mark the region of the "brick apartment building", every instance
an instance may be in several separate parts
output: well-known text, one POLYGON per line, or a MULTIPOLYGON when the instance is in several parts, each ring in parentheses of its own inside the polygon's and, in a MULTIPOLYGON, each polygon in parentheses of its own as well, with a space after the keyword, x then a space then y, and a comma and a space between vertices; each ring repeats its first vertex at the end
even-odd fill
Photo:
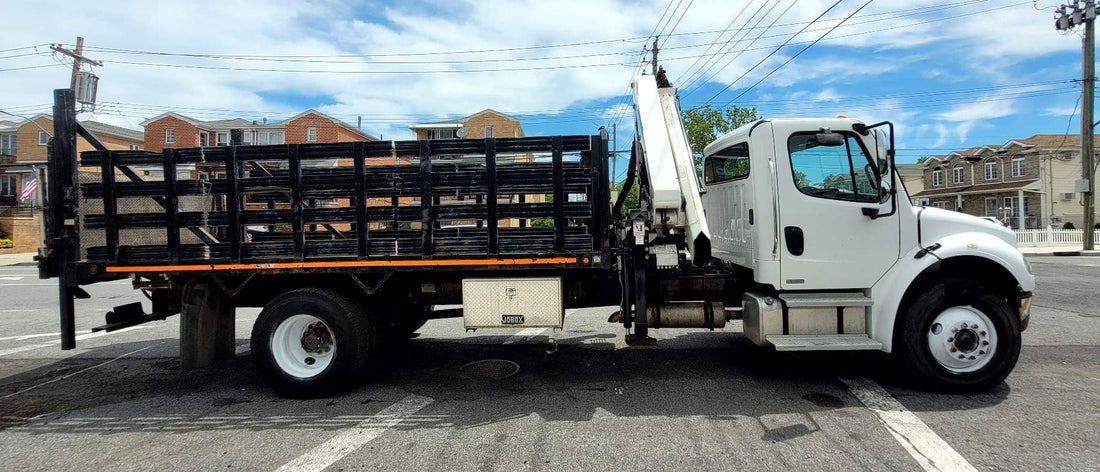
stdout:
MULTIPOLYGON (((521 121, 509 115, 489 108, 459 119, 417 124, 413 124, 408 127, 415 132, 417 140, 438 139, 484 139, 488 137, 497 138, 520 138, 526 136, 521 121)), ((504 196, 498 203, 546 203, 546 195, 521 195, 504 196)), ((523 227, 533 224, 530 220, 508 219, 497 222, 499 227, 523 227)), ((437 204, 452 205, 465 204, 463 196, 438 198, 437 204)), ((533 160, 533 156, 526 154, 518 154, 511 157, 516 162, 528 162, 533 160)), ((456 226, 473 225, 480 224, 472 221, 455 220, 449 223, 456 226)))
MULTIPOLYGON (((7 165, 0 169, 0 239, 11 239, 15 247, 0 250, 0 252, 35 252, 42 240, 39 217, 34 208, 38 203, 34 198, 25 202, 18 202, 18 198, 30 174, 30 166, 6 166, 21 163, 42 162, 46 161, 48 144, 53 132, 53 123, 50 115, 40 114, 18 122, 0 121, 0 164, 7 165)), ((92 132, 111 150, 141 149, 143 145, 143 132, 92 121, 84 121, 83 125, 92 132)), ((92 145, 79 136, 76 144, 79 151, 93 150, 92 145)))
POLYGON ((283 121, 268 123, 266 119, 259 121, 237 118, 225 120, 205 121, 192 118, 173 112, 164 113, 141 123, 145 131, 145 150, 158 152, 166 148, 178 148, 229 145, 233 130, 241 130, 241 145, 252 145, 347 142, 358 141, 374 141, 378 139, 353 126, 314 110, 308 110, 283 121))
POLYGON ((483 139, 487 137, 504 138, 520 138, 525 136, 521 121, 507 114, 490 109, 486 109, 461 119, 409 125, 416 134, 417 140, 434 139, 483 139))
POLYGON ((1081 195, 1074 192, 1074 182, 1080 178, 1080 135, 1036 135, 1025 139, 1012 140, 1005 144, 980 146, 940 156, 930 156, 923 164, 923 190, 911 193, 917 204, 954 210, 977 216, 995 217, 1014 229, 1061 228, 1067 223, 1081 229, 1083 213, 1079 202, 1081 195))

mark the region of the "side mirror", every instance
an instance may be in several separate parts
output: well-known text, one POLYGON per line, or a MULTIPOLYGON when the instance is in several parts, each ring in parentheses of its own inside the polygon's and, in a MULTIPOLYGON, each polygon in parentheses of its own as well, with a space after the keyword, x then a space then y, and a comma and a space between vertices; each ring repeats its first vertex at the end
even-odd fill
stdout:
POLYGON ((817 133, 815 136, 816 143, 821 146, 831 147, 842 146, 845 144, 845 137, 838 133, 827 132, 823 133, 817 133))

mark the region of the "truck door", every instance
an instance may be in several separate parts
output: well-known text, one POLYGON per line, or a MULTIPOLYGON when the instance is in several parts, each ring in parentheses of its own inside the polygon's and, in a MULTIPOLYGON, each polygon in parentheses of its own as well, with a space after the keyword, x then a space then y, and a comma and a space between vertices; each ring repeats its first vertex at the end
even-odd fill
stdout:
POLYGON ((881 197, 875 163, 878 150, 872 137, 865 138, 852 131, 834 131, 832 136, 820 136, 821 131, 784 131, 775 127, 776 167, 780 208, 780 234, 783 246, 780 258, 781 288, 786 289, 861 289, 870 287, 897 261, 899 252, 899 218, 897 214, 875 219, 865 215, 865 211, 886 214, 890 211, 889 196, 881 197))

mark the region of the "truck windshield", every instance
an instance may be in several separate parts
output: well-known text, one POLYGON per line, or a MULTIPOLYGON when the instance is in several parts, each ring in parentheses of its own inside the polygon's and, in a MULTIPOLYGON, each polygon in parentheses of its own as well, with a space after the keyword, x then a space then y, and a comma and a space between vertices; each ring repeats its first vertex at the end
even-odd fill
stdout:
POLYGON ((858 138, 853 134, 842 132, 845 137, 844 146, 823 146, 818 144, 815 138, 816 132, 794 133, 788 141, 792 172, 796 186, 804 194, 816 197, 859 202, 879 202, 878 184, 873 166, 868 153, 858 138))

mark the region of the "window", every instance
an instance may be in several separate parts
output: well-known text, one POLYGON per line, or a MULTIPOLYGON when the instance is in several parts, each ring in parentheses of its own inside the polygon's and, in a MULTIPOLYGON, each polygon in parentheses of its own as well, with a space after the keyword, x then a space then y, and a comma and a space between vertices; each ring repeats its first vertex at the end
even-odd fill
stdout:
POLYGON ((931 206, 941 209, 947 209, 947 202, 943 201, 939 201, 937 202, 933 202, 931 206))
POLYGON ((165 128, 165 144, 174 144, 176 141, 176 136, 174 128, 165 128))
POLYGON ((263 145, 273 144, 272 145, 284 144, 285 136, 283 131, 262 131, 258 133, 258 144, 263 145))
POLYGON ((998 170, 997 161, 986 161, 985 164, 985 180, 993 180, 997 179, 998 175, 997 168, 998 170))
POLYGON ((456 137, 454 129, 431 129, 429 135, 429 139, 435 140, 436 139, 455 139, 456 137))
POLYGON ((245 130, 247 131, 242 131, 242 140, 241 145, 249 145, 253 144, 253 131, 249 131, 245 130))
POLYGON ((816 139, 817 133, 795 133, 788 140, 788 147, 795 184, 803 193, 814 197, 861 202, 880 202, 878 185, 871 161, 862 144, 853 133, 839 132, 845 138, 842 146, 827 146, 819 145, 816 139))
POLYGON ((942 169, 935 169, 932 173, 932 183, 933 187, 938 187, 943 185, 943 173, 942 169))
POLYGON ((133 151, 140 150, 140 146, 135 144, 130 144, 129 146, 129 150, 133 151))
POLYGON ((1012 158, 1011 165, 1012 177, 1019 177, 1023 176, 1024 162, 1024 158, 1012 158))
POLYGON ((12 175, 0 175, 0 196, 6 196, 10 197, 15 195, 16 183, 16 176, 12 175))
POLYGON ((490 138, 494 137, 493 132, 493 127, 491 126, 486 126, 484 129, 484 135, 486 138, 490 138))
POLYGON ((986 197, 985 200, 985 216, 993 217, 997 217, 997 197, 986 197))
POLYGON ((13 156, 17 155, 17 136, 14 134, 5 134, 0 136, 0 155, 13 156))
POLYGON ((38 144, 41 145, 46 145, 48 144, 49 134, 44 131, 40 130, 38 134, 38 144))
POLYGON ((748 143, 740 143, 726 148, 706 157, 704 168, 704 183, 711 184, 747 177, 750 173, 748 143))
POLYGON ((203 147, 209 146, 209 133, 204 131, 199 133, 200 141, 200 146, 203 147))
POLYGON ((217 132, 215 136, 216 140, 216 146, 225 146, 229 144, 229 132, 217 132))
POLYGON ((957 166, 953 168, 953 183, 958 184, 963 183, 964 175, 964 170, 962 166, 957 166))
MULTIPOLYGON (((1018 197, 1004 197, 1004 217, 1013 218, 1020 216, 1021 207, 1018 197)), ((1026 208, 1027 201, 1026 196, 1023 203, 1026 208)))
POLYGON ((308 129, 307 127, 307 136, 306 141, 309 142, 317 142, 318 137, 317 136, 317 128, 313 127, 309 127, 308 129))

